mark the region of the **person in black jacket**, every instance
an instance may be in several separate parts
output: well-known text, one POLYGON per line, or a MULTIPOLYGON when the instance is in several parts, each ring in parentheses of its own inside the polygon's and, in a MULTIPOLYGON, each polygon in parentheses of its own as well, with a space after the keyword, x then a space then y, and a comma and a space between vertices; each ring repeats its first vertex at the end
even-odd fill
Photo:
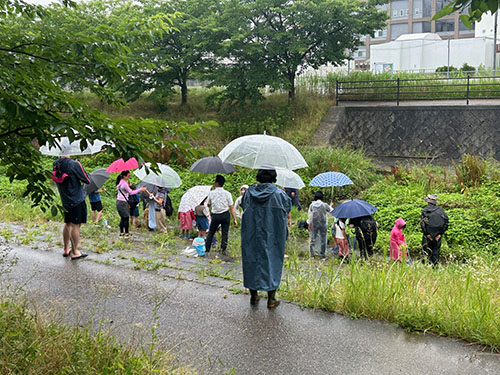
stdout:
POLYGON ((59 178, 57 185, 64 210, 64 218, 63 239, 64 249, 63 256, 73 259, 78 259, 85 258, 88 254, 80 252, 78 248, 80 240, 80 228, 81 224, 85 224, 87 220, 87 207, 85 201, 86 195, 81 183, 90 184, 91 180, 81 164, 77 161, 71 159, 67 156, 62 156, 53 163, 54 175, 59 178))
POLYGON ((361 258, 367 259, 368 257, 372 257, 374 253, 374 247, 377 237, 377 229, 378 225, 374 218, 370 215, 354 218, 349 219, 349 227, 354 227, 355 229, 356 240, 359 245, 360 254, 361 258))
POLYGON ((423 232, 422 245, 424 253, 428 256, 430 262, 435 266, 439 261, 440 256, 441 238, 442 236, 448 228, 448 217, 441 207, 437 206, 439 202, 435 194, 429 194, 423 199, 429 204, 422 209, 420 224, 423 232))

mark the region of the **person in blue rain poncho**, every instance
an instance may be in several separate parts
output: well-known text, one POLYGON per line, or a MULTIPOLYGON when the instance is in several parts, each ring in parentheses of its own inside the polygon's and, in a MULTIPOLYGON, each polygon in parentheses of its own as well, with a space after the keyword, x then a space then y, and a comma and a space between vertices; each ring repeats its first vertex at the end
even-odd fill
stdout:
POLYGON ((251 297, 250 302, 254 306, 259 300, 258 291, 268 291, 268 308, 273 308, 279 305, 279 301, 275 298, 276 290, 280 286, 285 249, 285 244, 287 232, 287 215, 291 210, 292 202, 285 192, 274 185, 277 175, 275 170, 268 170, 260 169, 256 178, 259 184, 250 186, 244 194, 241 205, 244 211, 242 218, 241 231, 242 264, 243 268, 243 285, 250 290, 251 297))

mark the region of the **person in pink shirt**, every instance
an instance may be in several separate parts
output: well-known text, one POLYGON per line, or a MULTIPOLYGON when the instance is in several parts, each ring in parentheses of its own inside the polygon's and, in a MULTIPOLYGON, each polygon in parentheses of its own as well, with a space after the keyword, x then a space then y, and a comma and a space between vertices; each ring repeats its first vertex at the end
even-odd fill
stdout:
POLYGON ((405 241, 405 236, 402 232, 402 229, 406 227, 406 223, 401 217, 395 221, 395 224, 391 232, 390 237, 390 260, 402 260, 403 254, 404 252, 404 257, 407 258, 407 245, 405 241))
POLYGON ((131 189, 128 183, 130 176, 130 171, 123 171, 117 178, 116 182, 117 188, 117 194, 116 207, 121 219, 120 224, 120 236, 129 237, 129 226, 130 208, 128 200, 130 195, 136 194, 142 191, 147 192, 146 188, 142 187, 135 190, 131 189))

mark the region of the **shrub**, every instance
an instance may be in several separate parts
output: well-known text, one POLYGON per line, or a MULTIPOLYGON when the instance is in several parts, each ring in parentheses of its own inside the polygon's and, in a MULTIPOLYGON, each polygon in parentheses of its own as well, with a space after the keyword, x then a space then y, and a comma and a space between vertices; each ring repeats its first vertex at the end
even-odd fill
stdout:
POLYGON ((466 73, 475 73, 476 69, 472 66, 466 63, 464 63, 462 67, 460 69, 461 72, 466 73))
MULTIPOLYGON (((402 179, 396 180, 392 175, 374 185, 362 194, 363 198, 378 207, 378 211, 374 215, 379 224, 379 231, 387 233, 391 230, 397 218, 402 217, 407 223, 406 236, 412 239, 408 241, 410 253, 415 254, 420 253, 421 228, 419 224, 421 208, 425 205, 423 197, 430 192, 438 194, 441 205, 449 217, 449 227, 444 237, 443 255, 451 259, 467 259, 473 254, 496 254, 499 250, 497 235, 500 231, 500 182, 496 179, 488 179, 484 177, 481 186, 472 187, 466 190, 464 194, 459 192, 453 179, 438 175, 438 169, 430 167, 416 167, 402 179)), ((389 244, 377 242, 377 250, 382 251, 389 244)))
POLYGON ((445 73, 449 71, 450 72, 454 71, 458 71, 458 69, 456 67, 452 66, 441 66, 437 68, 436 68, 435 72, 443 72, 445 73))
POLYGON ((486 169, 485 162, 478 157, 468 154, 463 155, 460 164, 454 163, 454 167, 456 175, 462 191, 466 188, 475 187, 479 187, 482 180, 485 174, 486 169))

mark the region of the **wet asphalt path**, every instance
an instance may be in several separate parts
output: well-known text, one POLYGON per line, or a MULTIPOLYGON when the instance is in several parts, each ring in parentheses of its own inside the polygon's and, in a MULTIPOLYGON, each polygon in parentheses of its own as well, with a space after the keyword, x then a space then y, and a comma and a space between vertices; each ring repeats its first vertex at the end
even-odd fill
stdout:
POLYGON ((17 245, 11 252, 19 260, 8 278, 16 285, 22 285, 30 297, 63 312, 61 318, 71 324, 101 326, 132 345, 147 344, 151 339, 152 323, 157 316, 156 343, 163 343, 163 348, 176 353, 182 363, 192 365, 204 374, 223 374, 234 368, 236 374, 493 374, 500 374, 500 356, 481 351, 481 348, 458 341, 427 335, 410 334, 392 325, 375 321, 349 319, 338 314, 302 309, 294 304, 282 303, 277 309, 269 311, 264 298, 256 308, 249 306, 249 296, 232 294, 225 288, 167 277, 161 277, 155 273, 95 263, 88 260, 72 261, 53 251, 43 251, 17 245))

